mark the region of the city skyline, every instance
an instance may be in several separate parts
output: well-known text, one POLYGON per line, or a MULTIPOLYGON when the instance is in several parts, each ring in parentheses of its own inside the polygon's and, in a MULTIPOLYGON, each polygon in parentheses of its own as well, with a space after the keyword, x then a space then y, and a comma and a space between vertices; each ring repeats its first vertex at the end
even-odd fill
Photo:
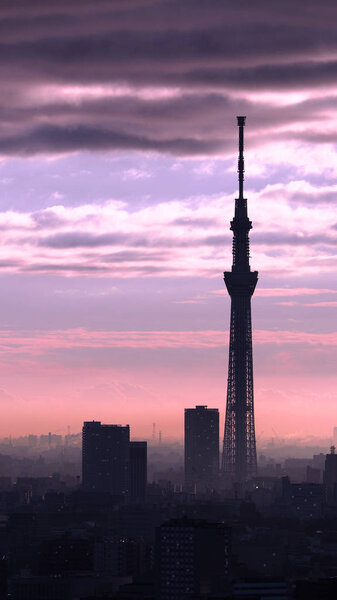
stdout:
POLYGON ((336 292, 335 261, 337 171, 336 166, 336 112, 334 4, 327 1, 317 14, 315 2, 309 1, 303 11, 289 2, 269 10, 267 2, 243 3, 240 11, 217 2, 183 2, 178 27, 174 2, 97 2, 93 13, 90 2, 83 1, 80 15, 73 0, 46 7, 37 2, 30 2, 28 23, 25 9, 11 5, 1 8, 7 27, 2 36, 3 56, 0 60, 2 130, 0 138, 1 257, 0 397, 5 415, 0 428, 0 436, 72 430, 79 431, 85 419, 113 423, 131 423, 135 437, 150 439, 153 421, 166 439, 183 438, 183 409, 201 404, 220 408, 222 431, 226 391, 230 304, 221 277, 231 263, 231 236, 228 227, 237 190, 235 114, 246 114, 250 124, 246 135, 247 196, 254 227, 251 235, 253 264, 261 275, 254 297, 253 331, 256 437, 330 436, 335 417, 336 385, 336 292))

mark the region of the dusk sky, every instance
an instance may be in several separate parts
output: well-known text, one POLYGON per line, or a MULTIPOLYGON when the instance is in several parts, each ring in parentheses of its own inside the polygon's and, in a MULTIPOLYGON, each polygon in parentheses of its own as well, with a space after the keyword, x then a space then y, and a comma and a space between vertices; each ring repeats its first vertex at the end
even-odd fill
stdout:
POLYGON ((246 115, 245 190, 253 227, 251 234, 251 269, 259 271, 259 280, 252 303, 256 426, 257 440, 270 436, 303 437, 330 436, 337 423, 336 334, 337 59, 336 0, 279 1, 171 0, 64 0, 3 3, 0 10, 0 252, 0 364, 1 436, 31 433, 79 431, 84 420, 96 419, 106 423, 130 423, 132 435, 150 437, 154 421, 165 439, 182 437, 184 408, 200 404, 220 408, 223 421, 226 401, 230 300, 223 281, 223 271, 231 268, 232 235, 229 228, 237 192, 237 115, 246 115))

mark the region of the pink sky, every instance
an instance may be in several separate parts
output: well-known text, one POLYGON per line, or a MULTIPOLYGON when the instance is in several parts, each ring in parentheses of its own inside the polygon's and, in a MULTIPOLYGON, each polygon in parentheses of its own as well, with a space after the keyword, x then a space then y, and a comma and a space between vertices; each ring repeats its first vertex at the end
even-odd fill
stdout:
POLYGON ((223 419, 226 399, 228 338, 230 304, 221 276, 232 265, 230 224, 237 192, 237 115, 246 114, 246 194, 253 227, 251 234, 251 267, 259 271, 259 282, 252 302, 254 353, 256 429, 258 435, 329 436, 336 421, 336 277, 337 113, 335 3, 328 1, 318 8, 313 0, 300 7, 289 0, 272 7, 267 0, 240 3, 240 8, 212 0, 180 1, 177 21, 177 1, 137 0, 82 2, 68 0, 51 7, 32 0, 29 7, 9 5, 1 8, 4 26, 0 59, 0 198, 0 274, 1 280, 0 309, 0 399, 4 407, 0 436, 80 429, 83 421, 93 418, 109 423, 130 423, 134 435, 150 437, 154 420, 166 438, 182 436, 183 409, 200 403, 219 408, 223 419))

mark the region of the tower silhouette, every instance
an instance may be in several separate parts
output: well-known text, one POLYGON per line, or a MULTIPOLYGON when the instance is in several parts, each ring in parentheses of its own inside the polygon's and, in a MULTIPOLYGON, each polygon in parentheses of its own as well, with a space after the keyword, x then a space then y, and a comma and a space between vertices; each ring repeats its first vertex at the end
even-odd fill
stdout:
POLYGON ((237 119, 239 130, 239 155, 238 164, 239 186, 239 196, 235 201, 235 214, 230 228, 233 232, 233 262, 231 272, 224 272, 224 280, 231 299, 231 315, 229 349, 229 359, 228 382, 225 427, 223 447, 222 466, 223 476, 234 483, 243 483, 256 473, 256 450, 254 416, 251 308, 251 297, 254 292, 258 277, 258 271, 251 272, 249 258, 249 230, 253 227, 247 213, 247 201, 243 195, 244 167, 244 133, 245 117, 240 115, 237 119))

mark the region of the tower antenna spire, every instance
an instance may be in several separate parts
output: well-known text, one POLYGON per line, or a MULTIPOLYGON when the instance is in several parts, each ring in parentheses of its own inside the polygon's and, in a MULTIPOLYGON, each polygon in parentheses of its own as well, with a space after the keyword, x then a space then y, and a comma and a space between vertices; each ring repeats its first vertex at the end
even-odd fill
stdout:
POLYGON ((239 152, 238 165, 239 187, 239 199, 243 199, 243 193, 244 171, 244 129, 246 116, 237 116, 237 122, 239 129, 239 152))

